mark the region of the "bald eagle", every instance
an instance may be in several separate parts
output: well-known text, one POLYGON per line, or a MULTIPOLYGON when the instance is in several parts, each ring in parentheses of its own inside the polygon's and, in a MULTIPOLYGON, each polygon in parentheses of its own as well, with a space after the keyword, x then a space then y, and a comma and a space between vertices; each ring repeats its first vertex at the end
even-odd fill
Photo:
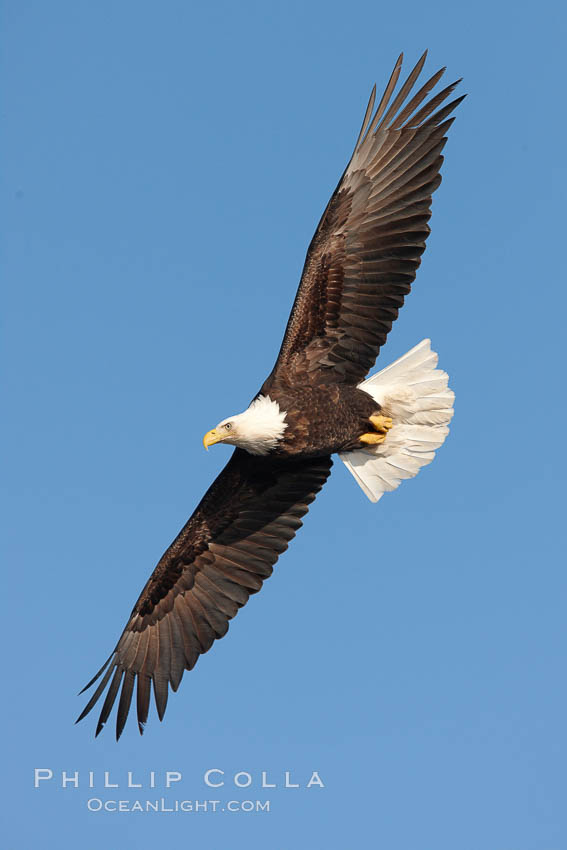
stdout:
POLYGON ((426 57, 425 53, 395 95, 403 59, 400 55, 377 108, 374 86, 352 156, 326 208, 307 252, 301 279, 275 367, 247 409, 222 421, 204 436, 205 448, 222 442, 236 447, 228 463, 206 493, 190 519, 161 558, 136 603, 113 653, 81 693, 103 676, 78 720, 85 718, 107 689, 96 729, 99 735, 119 694, 116 722, 116 739, 122 734, 135 688, 139 732, 147 722, 152 688, 159 719, 164 717, 170 686, 176 692, 184 673, 227 632, 229 621, 272 573, 273 566, 301 526, 308 507, 329 477, 333 454, 338 454, 372 502, 429 463, 447 435, 454 399, 446 374, 436 368, 437 358, 426 339, 393 364, 365 380, 413 283, 429 232, 432 195, 441 182, 442 149, 454 117, 449 117, 463 97, 444 103, 460 80, 427 99, 445 71, 444 67, 414 91, 426 57))

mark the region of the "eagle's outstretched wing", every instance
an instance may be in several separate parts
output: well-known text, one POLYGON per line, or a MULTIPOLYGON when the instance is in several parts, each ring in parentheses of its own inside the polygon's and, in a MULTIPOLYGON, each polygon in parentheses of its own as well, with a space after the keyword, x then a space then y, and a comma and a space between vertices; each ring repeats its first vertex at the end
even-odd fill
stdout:
POLYGON ((260 391, 267 395, 274 383, 359 383, 371 368, 413 283, 429 231, 428 221, 431 214, 431 196, 440 183, 441 152, 446 141, 446 133, 454 118, 447 118, 464 96, 438 109, 460 81, 455 82, 421 105, 446 69, 439 70, 411 97, 411 92, 425 62, 426 52, 393 98, 402 63, 400 56, 378 107, 374 112, 375 93, 373 89, 354 153, 324 213, 307 252, 302 277, 275 367, 260 391))
POLYGON ((141 594, 113 653, 84 691, 102 675, 102 679, 78 720, 88 714, 108 687, 96 730, 97 735, 105 724, 120 691, 116 723, 116 737, 121 735, 129 711, 135 684, 139 728, 141 733, 147 720, 152 686, 159 718, 163 717, 167 702, 169 685, 176 692, 185 669, 192 669, 200 655, 227 632, 229 621, 272 573, 272 567, 302 524, 301 519, 330 474, 331 457, 285 462, 253 456, 237 448, 227 465, 209 489, 186 525, 162 557, 141 594))

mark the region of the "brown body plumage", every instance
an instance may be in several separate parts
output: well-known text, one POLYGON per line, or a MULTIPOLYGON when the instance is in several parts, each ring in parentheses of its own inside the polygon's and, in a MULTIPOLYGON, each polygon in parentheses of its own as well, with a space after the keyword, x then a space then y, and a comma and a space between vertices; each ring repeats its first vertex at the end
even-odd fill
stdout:
POLYGON ((278 403, 287 420, 282 440, 263 458, 237 448, 223 471, 204 496, 188 523, 164 554, 142 592, 113 653, 87 687, 103 676, 80 718, 86 716, 108 687, 96 730, 100 733, 119 694, 116 735, 121 736, 135 688, 139 730, 146 724, 152 687, 159 717, 163 718, 170 686, 175 692, 184 673, 227 631, 229 620, 272 572, 273 564, 294 536, 309 505, 330 475, 332 453, 357 448, 362 434, 369 429, 368 419, 380 406, 357 386, 371 368, 412 285, 429 230, 432 194, 439 184, 445 135, 453 120, 448 117, 462 97, 440 108, 456 84, 425 100, 445 69, 436 73, 414 94, 412 90, 426 59, 424 54, 394 98, 401 65, 400 57, 376 111, 373 90, 353 156, 328 204, 308 250, 303 273, 276 365, 260 392, 278 403))
POLYGON ((360 436, 372 430, 369 417, 380 412, 380 407, 373 398, 363 391, 348 385, 324 384, 320 386, 307 386, 284 389, 279 387, 271 390, 270 395, 286 413, 287 427, 279 445, 273 452, 273 456, 290 457, 318 457, 361 447, 360 436))

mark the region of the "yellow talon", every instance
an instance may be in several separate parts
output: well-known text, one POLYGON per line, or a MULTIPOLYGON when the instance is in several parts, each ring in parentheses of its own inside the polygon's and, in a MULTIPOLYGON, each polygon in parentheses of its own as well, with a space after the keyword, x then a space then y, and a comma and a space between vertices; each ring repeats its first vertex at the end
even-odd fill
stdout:
POLYGON ((375 445, 380 444, 384 442, 386 438, 387 431, 383 433, 366 433, 360 436, 359 439, 360 442, 370 445, 375 445))
POLYGON ((385 438, 388 431, 392 428, 393 424, 392 419, 389 417, 380 414, 378 415, 369 417, 369 420, 374 428, 379 434, 383 434, 385 438))
POLYGON ((365 433, 359 438, 360 442, 369 445, 378 445, 384 442, 389 431, 393 425, 392 418, 379 414, 374 416, 370 416, 369 420, 374 429, 374 432, 365 433))

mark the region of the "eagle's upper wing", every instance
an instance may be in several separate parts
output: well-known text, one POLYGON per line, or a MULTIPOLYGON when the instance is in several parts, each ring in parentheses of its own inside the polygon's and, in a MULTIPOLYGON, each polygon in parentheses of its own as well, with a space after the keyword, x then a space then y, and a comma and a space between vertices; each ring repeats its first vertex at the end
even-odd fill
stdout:
POLYGON ((78 720, 89 713, 110 682, 95 734, 101 732, 120 690, 116 727, 117 739, 122 732, 129 711, 135 683, 137 687, 137 717, 141 733, 147 719, 152 685, 158 714, 161 720, 165 711, 169 686, 176 692, 185 669, 193 668, 199 656, 228 631, 228 622, 272 573, 272 567, 302 524, 301 519, 330 474, 331 457, 285 462, 253 456, 237 448, 227 465, 209 489, 186 525, 162 557, 141 594, 113 653, 84 691, 104 673, 102 680, 78 720))
POLYGON ((425 53, 392 101, 401 68, 402 55, 398 60, 383 96, 374 114, 375 88, 372 93, 353 155, 322 217, 308 250, 301 280, 276 365, 260 391, 266 395, 277 381, 325 383, 335 382, 358 383, 372 366, 411 287, 429 231, 432 192, 440 185, 441 152, 446 141, 445 134, 454 119, 445 120, 463 98, 459 98, 435 111, 458 84, 452 84, 421 106, 428 94, 441 77, 445 69, 439 71, 406 102, 425 62, 425 53))

